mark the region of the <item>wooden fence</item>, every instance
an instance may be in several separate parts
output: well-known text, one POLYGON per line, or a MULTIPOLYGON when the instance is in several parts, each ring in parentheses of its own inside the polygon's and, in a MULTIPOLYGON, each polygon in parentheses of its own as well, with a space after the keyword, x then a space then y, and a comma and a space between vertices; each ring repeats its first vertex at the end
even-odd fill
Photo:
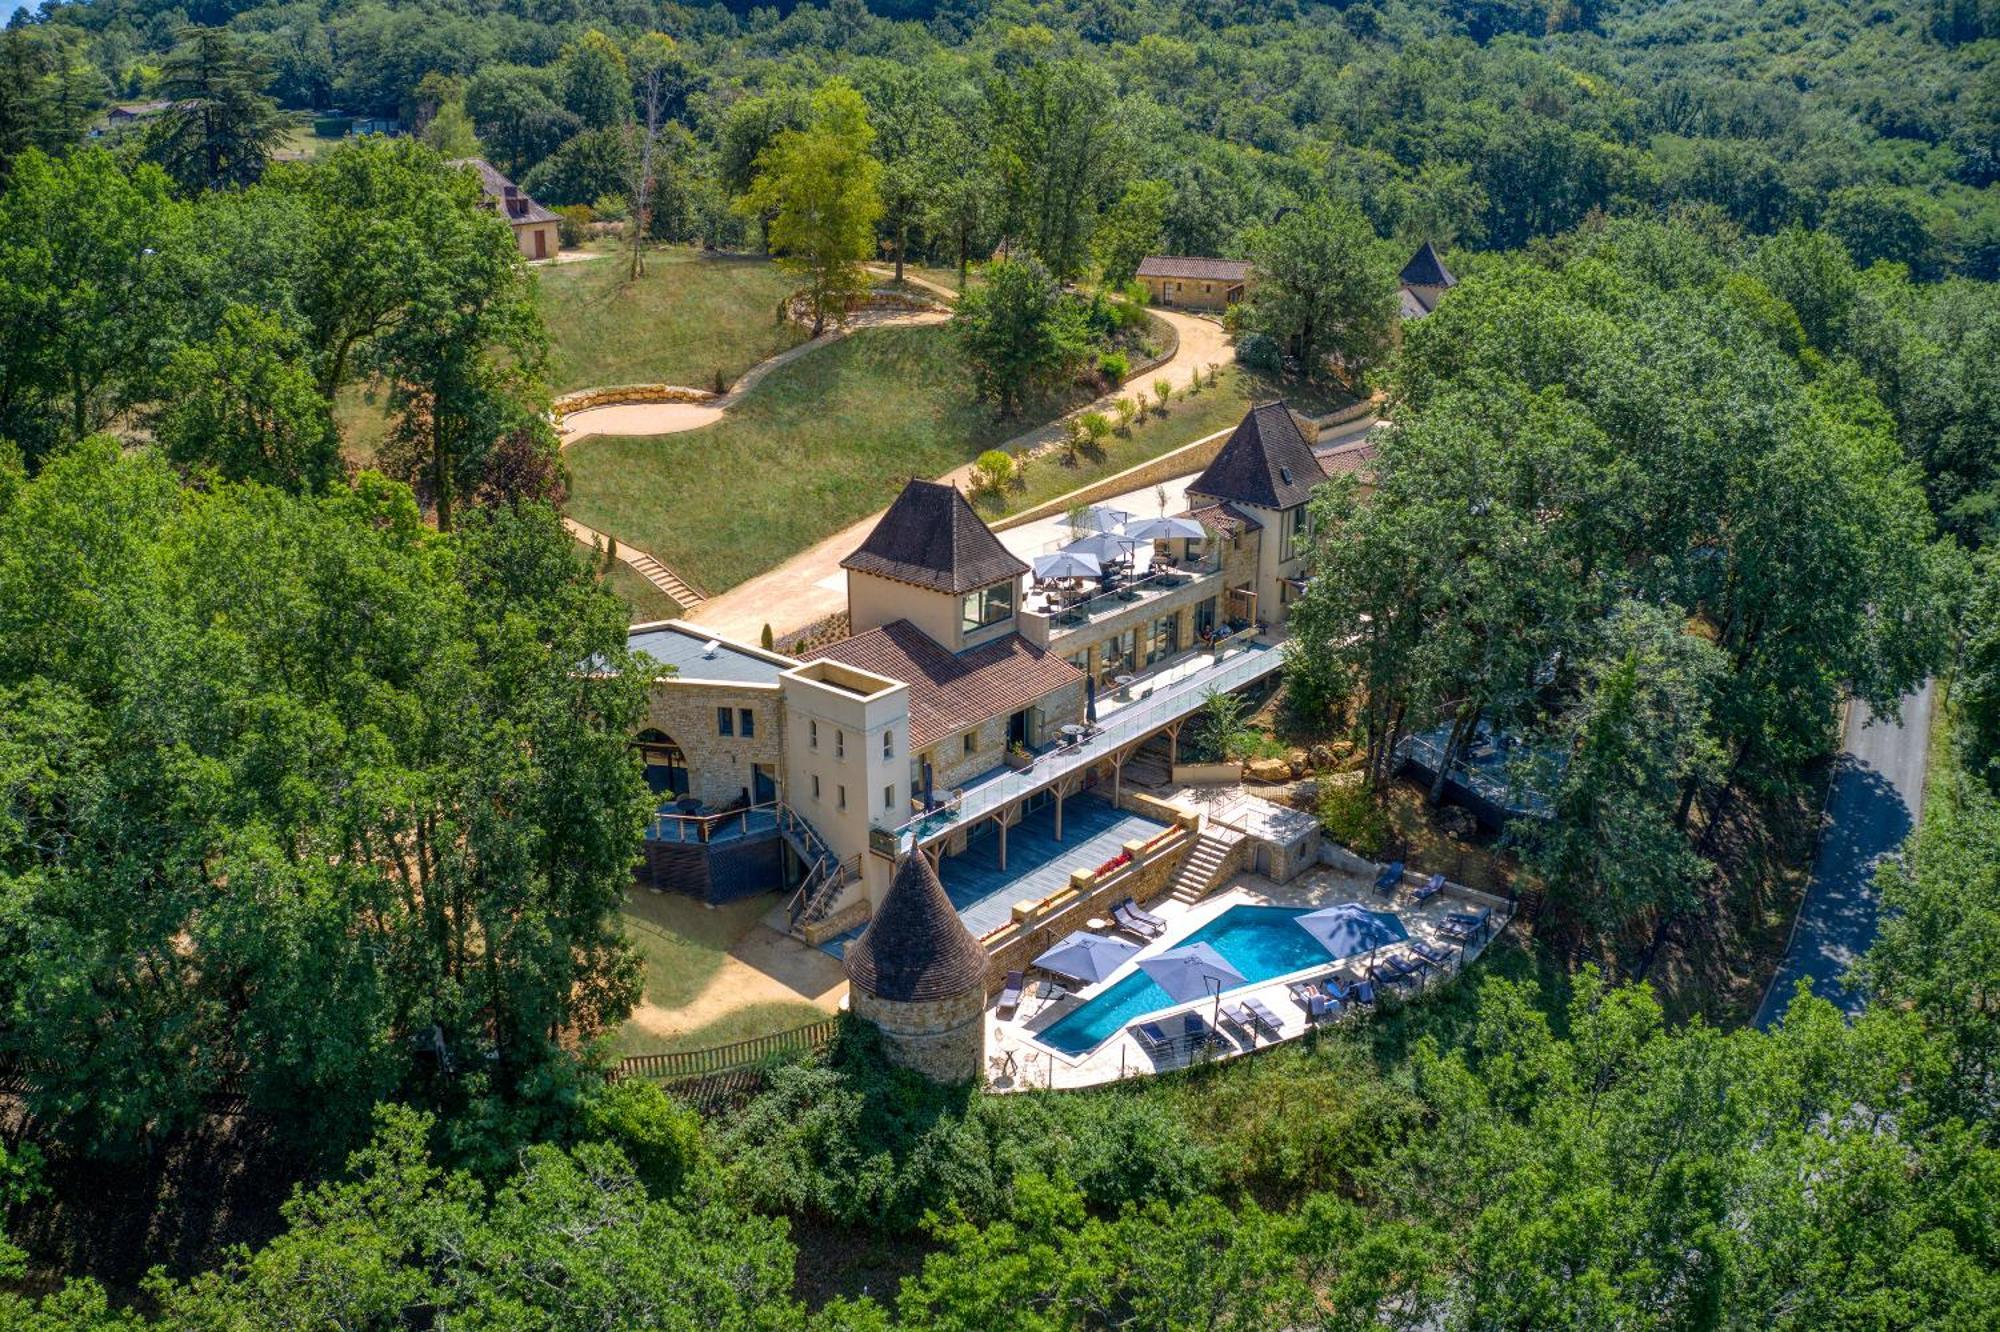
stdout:
POLYGON ((664 1082, 705 1077, 753 1068, 773 1058, 816 1054, 828 1047, 839 1029, 838 1019, 830 1018, 798 1028, 705 1049, 627 1057, 608 1075, 614 1081, 633 1077, 664 1082))

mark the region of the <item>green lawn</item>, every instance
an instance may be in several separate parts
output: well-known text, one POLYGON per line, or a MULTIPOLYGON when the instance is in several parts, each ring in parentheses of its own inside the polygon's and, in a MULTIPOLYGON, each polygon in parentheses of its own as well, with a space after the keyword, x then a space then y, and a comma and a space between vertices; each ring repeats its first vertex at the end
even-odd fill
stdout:
MULTIPOLYGON (((730 588, 887 504, 909 476, 936 477, 1057 412, 1050 403, 1013 421, 996 422, 989 407, 973 401, 945 326, 866 330, 778 370, 717 425, 676 436, 586 439, 567 450, 572 482, 569 511, 580 521, 647 551, 714 592, 730 588)), ((1020 482, 1002 496, 980 496, 979 509, 992 520, 1029 507, 1236 423, 1250 402, 1279 395, 1280 388, 1261 377, 1231 366, 1216 384, 1111 438, 1070 467, 1053 454, 1035 459, 1020 482)), ((1328 404, 1292 393, 1302 410, 1325 410, 1328 404)))
POLYGON ((725 590, 889 503, 909 477, 935 477, 1056 413, 1053 405, 1018 420, 998 421, 989 406, 974 401, 945 325, 867 329, 794 361, 766 378, 721 423, 670 437, 588 438, 565 451, 571 474, 570 513, 580 521, 648 552, 711 591, 725 590))
POLYGON ((767 261, 703 256, 698 250, 676 247, 648 252, 646 274, 635 283, 626 282, 627 259, 615 252, 593 260, 537 268, 538 301, 551 336, 549 383, 557 393, 594 386, 661 382, 709 389, 718 371, 730 382, 751 366, 804 340, 805 331, 792 323, 776 323, 777 303, 798 284, 767 261))
MULTIPOLYGON (((684 1009, 708 988, 733 947, 755 928, 773 901, 767 894, 714 908, 673 894, 654 895, 635 888, 622 915, 626 933, 639 952, 644 966, 644 1002, 660 1010, 684 1009)), ((804 1000, 773 999, 726 1005, 707 1023, 667 1035, 647 1029, 639 1020, 628 1022, 613 1035, 614 1046, 620 1055, 699 1049, 789 1030, 824 1019, 829 1014, 804 1000)))

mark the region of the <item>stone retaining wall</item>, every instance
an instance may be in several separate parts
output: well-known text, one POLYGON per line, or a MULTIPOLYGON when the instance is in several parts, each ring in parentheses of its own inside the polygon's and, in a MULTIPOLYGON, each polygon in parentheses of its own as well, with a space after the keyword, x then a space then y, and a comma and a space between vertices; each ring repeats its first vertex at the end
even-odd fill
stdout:
POLYGON ((553 409, 559 416, 604 406, 660 403, 707 403, 719 396, 709 390, 665 384, 640 384, 590 388, 558 396, 553 403, 553 409))

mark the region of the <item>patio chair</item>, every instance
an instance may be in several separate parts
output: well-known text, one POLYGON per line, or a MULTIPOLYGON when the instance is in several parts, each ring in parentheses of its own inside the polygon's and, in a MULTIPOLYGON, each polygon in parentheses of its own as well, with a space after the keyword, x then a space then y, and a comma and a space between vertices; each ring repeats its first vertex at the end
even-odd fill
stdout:
POLYGON ((1433 873, 1425 883, 1414 890, 1413 897, 1416 904, 1421 905, 1444 890, 1446 883, 1445 875, 1441 873, 1433 873))
POLYGON ((1023 971, 1015 970, 1007 973, 996 1007, 997 1012, 1011 1012, 1018 1009, 1022 996, 1024 985, 1023 971))
POLYGON ((1223 1021, 1243 1031, 1249 1035, 1254 1045, 1259 1028, 1259 1021, 1244 1002, 1221 1004, 1219 1012, 1223 1021))
POLYGON ((1442 969, 1449 969, 1456 958, 1456 951, 1440 947, 1426 940, 1416 940, 1409 944, 1410 951, 1424 962, 1442 969))
POLYGON ((1377 997, 1374 984, 1370 981, 1362 980, 1354 983, 1348 990, 1349 998, 1352 1003, 1372 1006, 1376 1003, 1377 997))
POLYGON ((1240 1007, 1247 1010, 1257 1023, 1262 1026, 1270 1039, 1275 1040, 1280 1038, 1281 1023, 1279 1017, 1255 995, 1246 998, 1242 1001, 1240 1007))
POLYGON ((1329 976, 1324 982, 1323 989, 1328 1000, 1337 1005, 1346 1003, 1349 998, 1349 988, 1341 983, 1338 978, 1329 976))
POLYGON ((1129 911, 1135 918, 1164 929, 1168 922, 1162 917, 1146 909, 1137 903, 1135 898, 1127 896, 1119 906, 1129 911))
POLYGON ((1376 891, 1386 896, 1392 894, 1404 878, 1405 866, 1403 861, 1397 860, 1388 864, 1380 871, 1375 882, 1376 891))
POLYGON ((1118 926, 1129 932, 1149 941, 1158 937, 1162 932, 1161 927, 1144 920, 1135 915, 1127 908, 1122 905, 1114 910, 1113 917, 1118 926))

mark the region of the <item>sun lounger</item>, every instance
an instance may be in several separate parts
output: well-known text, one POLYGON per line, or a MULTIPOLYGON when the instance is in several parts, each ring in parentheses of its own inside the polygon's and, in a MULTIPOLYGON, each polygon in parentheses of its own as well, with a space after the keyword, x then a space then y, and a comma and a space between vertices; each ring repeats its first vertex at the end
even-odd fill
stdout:
POLYGON ((1302 1006, 1306 1006, 1311 998, 1325 998, 1320 983, 1310 980, 1293 981, 1286 987, 1292 998, 1302 1006))
POLYGON ((1412 983, 1421 976, 1424 968, 1419 963, 1398 955, 1391 955, 1375 964, 1374 970, 1377 976, 1391 983, 1412 983))
POLYGON ((1381 870, 1375 882, 1376 891, 1385 895, 1392 894, 1404 878, 1405 866, 1403 861, 1398 860, 1390 863, 1381 870))
POLYGON ((1324 983, 1324 991, 1328 999, 1335 1004, 1345 1003, 1349 997, 1349 990, 1335 977, 1327 977, 1324 983))
POLYGON ((1376 1001, 1375 987, 1371 981, 1358 981, 1349 988, 1348 994, 1351 1002, 1368 1005, 1373 1005, 1376 1001))
POLYGON ((1433 873, 1425 883, 1414 890, 1413 896, 1416 903, 1421 905, 1445 889, 1446 880, 1442 873, 1433 873))
POLYGON ((1156 938, 1162 933, 1162 927, 1143 919, 1135 914, 1128 908, 1122 905, 1113 911, 1113 918, 1120 927, 1131 933, 1148 940, 1156 938))
POLYGON ((1168 922, 1164 918, 1139 905, 1134 898, 1128 897, 1118 905, 1136 918, 1147 923, 1163 929, 1168 922))
POLYGON ((1022 971, 1016 970, 1008 972, 996 1006, 997 1010, 1003 1012, 1011 1012, 1018 1008, 1023 992, 1024 980, 1022 971))
POLYGON ((1182 1014, 1182 1034, 1187 1050, 1191 1053, 1197 1049, 1217 1042, 1220 1038, 1204 1017, 1198 1012, 1190 1010, 1182 1014))
POLYGON ((1226 1022, 1249 1034, 1254 1042, 1260 1026, 1259 1020, 1244 1001, 1220 1005, 1220 1016, 1226 1022))
POLYGON ((1279 1016, 1255 996, 1249 996, 1241 1002, 1240 1007, 1247 1010, 1258 1025, 1262 1026, 1269 1037, 1274 1040, 1279 1038, 1281 1026, 1279 1016))
POLYGON ((1447 968, 1454 962, 1456 955, 1454 951, 1431 943, 1426 940, 1416 940, 1409 944, 1410 951, 1423 961, 1440 968, 1447 968))
POLYGON ((1132 1028, 1135 1037, 1148 1055, 1156 1057, 1171 1050, 1174 1042, 1156 1020, 1139 1024, 1132 1028))
POLYGON ((1491 916, 1491 908, 1481 908, 1475 913, 1454 913, 1446 917, 1438 926, 1439 932, 1451 938, 1461 939, 1484 934, 1489 924, 1491 916))

